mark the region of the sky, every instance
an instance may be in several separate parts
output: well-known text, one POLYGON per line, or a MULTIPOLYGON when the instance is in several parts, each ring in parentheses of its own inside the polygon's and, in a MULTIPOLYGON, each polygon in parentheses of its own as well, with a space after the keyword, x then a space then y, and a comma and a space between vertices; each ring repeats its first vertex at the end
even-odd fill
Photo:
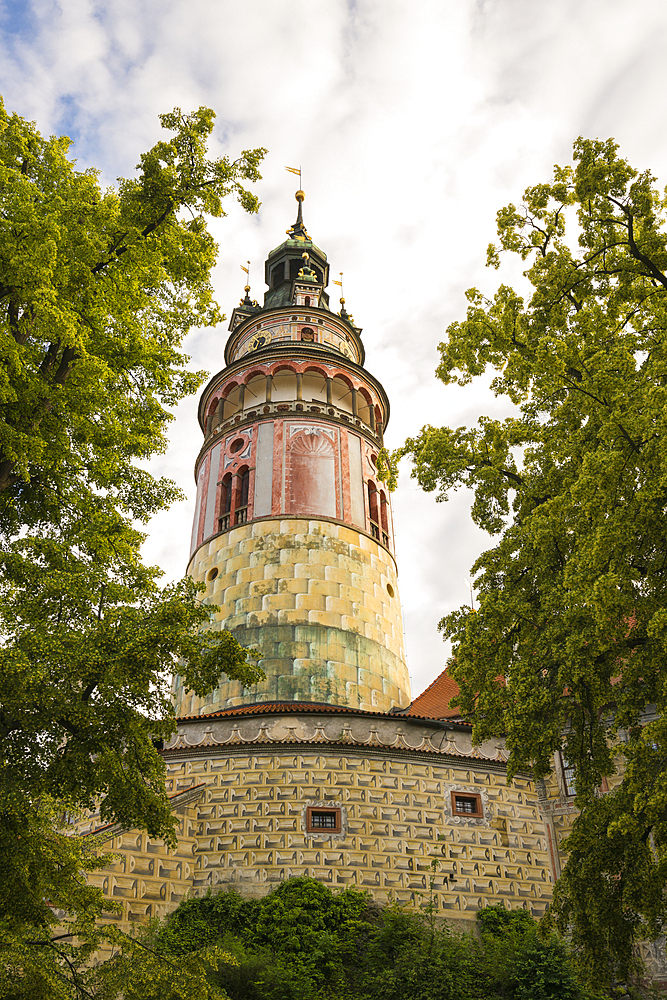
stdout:
MULTIPOLYGON (((501 281, 525 288, 520 267, 508 260, 499 271, 485 269, 486 247, 494 238, 496 210, 519 200, 526 185, 549 180, 554 163, 568 164, 575 137, 616 138, 622 154, 638 169, 650 168, 663 188, 667 181, 667 133, 662 116, 667 85, 667 4, 662 0, 195 0, 61 0, 0 0, 0 90, 8 109, 36 122, 43 133, 70 135, 79 167, 97 166, 104 184, 132 174, 140 154, 162 138, 157 115, 176 106, 188 111, 205 104, 218 113, 210 152, 235 157, 243 148, 268 148, 256 192, 263 204, 256 217, 229 203, 227 217, 211 224, 221 249, 213 277, 218 301, 228 316, 243 292, 245 277, 238 264, 251 260, 252 297, 263 298, 263 261, 295 219, 294 178, 283 166, 303 167, 304 217, 312 238, 328 255, 332 272, 344 271, 346 306, 363 330, 367 368, 384 384, 392 405, 385 443, 394 448, 424 425, 473 425, 481 414, 505 415, 507 402, 493 397, 484 378, 464 388, 443 385, 433 375, 448 324, 465 317, 465 290, 473 285, 491 296, 501 281)), ((470 569, 479 553, 494 543, 469 519, 470 495, 461 490, 443 504, 419 489, 406 462, 393 500, 399 579, 413 692, 418 695, 444 667, 449 651, 436 627, 440 617, 469 601, 470 569)), ((152 460, 152 472, 175 479, 186 498, 149 524, 144 556, 164 569, 166 581, 184 575, 194 502, 193 463, 202 441, 193 397, 176 408, 168 451, 152 460)), ((213 373, 222 367, 227 326, 191 332, 186 345, 193 367, 213 373)))

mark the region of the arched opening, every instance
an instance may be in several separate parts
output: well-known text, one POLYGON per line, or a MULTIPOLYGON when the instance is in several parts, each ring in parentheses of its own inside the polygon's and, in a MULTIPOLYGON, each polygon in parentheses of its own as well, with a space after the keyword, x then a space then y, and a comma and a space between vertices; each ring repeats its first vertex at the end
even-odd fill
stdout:
POLYGON ((377 490, 373 481, 368 481, 368 495, 369 513, 371 535, 379 540, 380 536, 378 509, 378 501, 377 490))
POLYGON ((305 296, 304 300, 304 304, 306 307, 310 307, 311 301, 311 300, 310 296, 305 296))
POLYGON ((314 369, 309 369, 303 374, 302 395, 304 402, 318 404, 322 405, 326 404, 326 378, 322 373, 314 369))
POLYGON ((358 417, 368 426, 374 428, 373 414, 373 410, 371 398, 368 392, 363 388, 359 390, 358 403, 358 417))
POLYGON ((245 524, 248 519, 248 506, 249 490, 250 472, 248 467, 243 467, 237 472, 236 494, 234 508, 234 521, 235 525, 245 524))
MULTIPOLYGON (((305 327, 301 329, 300 336, 301 341, 311 343, 316 341, 316 336, 313 330, 309 327, 305 327)), ((308 299, 306 304, 309 304, 308 299)))
POLYGON ((221 417, 223 421, 228 419, 239 411, 240 407, 241 388, 235 383, 233 383, 225 389, 223 395, 224 395, 222 412, 221 417))
POLYGON ((263 404, 266 399, 266 375, 259 373, 254 373, 248 380, 245 386, 244 405, 244 409, 248 409, 263 404))
POLYGON ((226 530, 230 527, 231 515, 232 493, 232 477, 231 473, 227 473, 223 478, 221 484, 218 525, 218 531, 226 530))
POLYGON ((353 409, 352 404, 352 388, 348 381, 339 375, 335 375, 332 381, 332 404, 345 412, 352 413, 353 409))
POLYGON ((219 401, 217 396, 211 402, 208 408, 205 425, 205 433, 209 434, 217 422, 215 418, 216 414, 216 411, 219 401))
POLYGON ((282 262, 274 267, 271 272, 271 287, 275 287, 285 280, 285 262, 282 262))
POLYGON ((273 402, 292 401, 296 399, 296 375, 294 371, 290 369, 280 369, 273 374, 272 381, 272 390, 271 397, 273 402))

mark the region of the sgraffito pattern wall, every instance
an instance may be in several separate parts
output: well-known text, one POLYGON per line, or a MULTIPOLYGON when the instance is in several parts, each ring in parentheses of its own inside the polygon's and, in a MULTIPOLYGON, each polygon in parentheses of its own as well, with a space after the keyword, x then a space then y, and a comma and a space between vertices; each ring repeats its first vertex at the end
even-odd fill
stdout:
POLYGON ((207 583, 206 599, 221 606, 214 619, 220 627, 230 629, 242 645, 259 649, 259 661, 267 676, 264 682, 244 692, 239 682, 226 681, 205 700, 184 693, 177 676, 174 689, 177 715, 187 716, 255 702, 291 700, 345 705, 356 708, 384 711, 410 704, 409 677, 403 644, 403 628, 395 563, 390 553, 367 534, 334 522, 294 518, 257 521, 227 531, 198 548, 189 570, 194 579, 207 583))
MULTIPOLYGON (((429 887, 429 865, 435 856, 456 879, 450 890, 444 886, 442 874, 437 874, 435 900, 440 911, 451 917, 472 917, 481 906, 505 900, 541 915, 551 895, 551 881, 543 829, 526 779, 507 789, 504 773, 479 773, 474 768, 402 759, 385 759, 348 753, 286 752, 227 756, 180 763, 180 774, 187 779, 206 782, 206 791, 197 813, 201 821, 197 847, 200 863, 192 887, 198 890, 230 883, 253 892, 263 892, 278 880, 307 874, 336 888, 351 884, 371 890, 376 900, 418 904, 429 887), (302 806, 324 801, 345 808, 347 815, 347 836, 340 839, 305 834, 302 806), (486 823, 446 821, 444 804, 451 791, 471 787, 483 788, 488 795, 486 823), (444 834, 445 858, 438 834, 444 834)), ((170 772, 178 781, 175 761, 170 772)))
POLYGON ((532 782, 520 777, 508 788, 501 753, 493 744, 474 751, 467 733, 443 734, 424 723, 405 726, 405 719, 369 720, 352 713, 350 717, 277 716, 270 718, 229 717, 185 723, 167 751, 169 789, 177 802, 190 795, 181 826, 183 841, 176 855, 169 855, 141 834, 118 833, 111 846, 123 856, 112 869, 95 877, 112 898, 123 901, 126 924, 175 907, 185 891, 197 894, 232 886, 249 895, 263 895, 282 880, 297 875, 313 876, 334 888, 352 885, 368 890, 377 901, 396 901, 417 906, 427 900, 431 861, 436 856, 442 864, 435 877, 434 901, 440 914, 458 921, 472 921, 479 907, 498 902, 542 915, 551 896, 551 877, 545 835, 532 782), (305 822, 307 806, 339 807, 345 815, 340 834, 307 833, 305 822), (480 819, 451 815, 451 792, 477 790, 484 800, 484 814, 480 819), (395 749, 382 746, 392 740, 395 749))
POLYGON ((114 827, 100 831, 95 829, 94 817, 78 825, 78 832, 84 834, 95 830, 96 835, 109 836, 103 850, 114 855, 114 860, 108 867, 90 874, 87 880, 93 885, 102 889, 105 895, 120 908, 106 916, 107 922, 117 923, 127 931, 135 924, 171 913, 187 895, 191 894, 194 875, 198 860, 196 854, 196 833, 199 822, 196 805, 204 792, 203 786, 194 787, 191 782, 187 789, 171 798, 178 825, 176 829, 178 844, 176 851, 169 851, 163 841, 150 838, 145 832, 114 827))

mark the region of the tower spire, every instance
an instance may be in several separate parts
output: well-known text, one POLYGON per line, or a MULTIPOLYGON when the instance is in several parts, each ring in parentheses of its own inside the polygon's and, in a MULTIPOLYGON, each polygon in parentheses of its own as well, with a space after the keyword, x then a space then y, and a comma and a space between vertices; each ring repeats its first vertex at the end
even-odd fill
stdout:
POLYGON ((302 205, 305 198, 305 194, 303 190, 299 189, 295 194, 295 198, 298 204, 297 219, 290 229, 286 231, 288 236, 292 239, 312 242, 308 234, 303 219, 302 205))

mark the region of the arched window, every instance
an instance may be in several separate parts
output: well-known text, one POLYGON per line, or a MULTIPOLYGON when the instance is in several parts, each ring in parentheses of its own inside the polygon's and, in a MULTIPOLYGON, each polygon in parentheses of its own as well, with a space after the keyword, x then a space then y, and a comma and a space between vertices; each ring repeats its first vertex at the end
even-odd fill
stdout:
POLYGON ((249 481, 250 475, 250 470, 246 467, 239 470, 237 481, 236 499, 234 515, 234 523, 238 525, 246 523, 248 516, 249 481))
POLYGON ((218 523, 218 530, 222 531, 230 528, 232 496, 232 477, 231 473, 227 473, 223 478, 221 485, 220 503, 218 523))
POLYGON ((216 396, 210 403, 207 413, 205 429, 206 434, 210 433, 215 423, 215 415, 218 404, 218 399, 216 396))
POLYGON ((306 307, 310 307, 311 301, 311 300, 310 296, 306 296, 304 299, 304 304, 306 307))
POLYGON ((368 487, 369 515, 371 532, 372 536, 379 540, 380 536, 379 524, 377 491, 374 483, 369 480, 368 487))

